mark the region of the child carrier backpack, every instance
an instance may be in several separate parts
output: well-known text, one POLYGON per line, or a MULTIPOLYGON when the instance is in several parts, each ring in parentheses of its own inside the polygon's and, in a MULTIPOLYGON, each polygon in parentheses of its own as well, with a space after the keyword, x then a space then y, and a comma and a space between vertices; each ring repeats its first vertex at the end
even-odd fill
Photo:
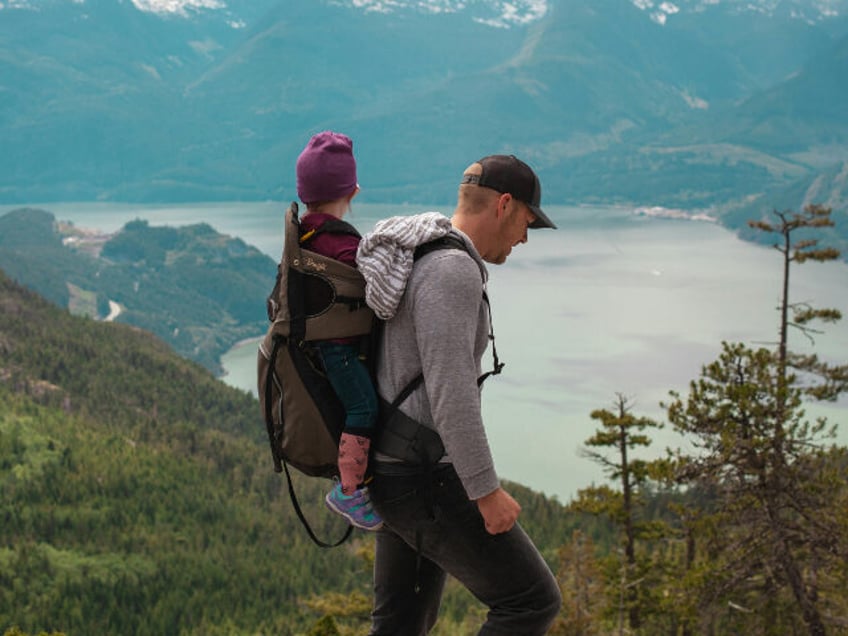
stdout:
MULTIPOLYGON (((338 446, 345 421, 345 411, 324 371, 314 341, 364 336, 368 364, 375 360, 382 324, 365 302, 365 280, 357 269, 332 258, 307 250, 309 240, 321 233, 345 233, 360 237, 355 228, 342 220, 328 221, 316 230, 303 234, 299 221, 297 203, 292 202, 286 214, 284 244, 274 287, 267 301, 267 313, 271 324, 259 347, 257 364, 258 396, 270 443, 275 472, 285 472, 291 501, 297 515, 313 542, 322 547, 337 547, 352 534, 352 525, 337 542, 327 543, 318 538, 303 514, 294 490, 289 465, 308 476, 331 478, 338 476, 338 446)), ((408 396, 424 382, 420 374, 409 382, 390 404, 380 398, 377 445, 383 453, 414 464, 435 464, 445 450, 437 433, 404 415, 399 408, 408 396)), ((415 251, 415 260, 432 251, 443 249, 467 249, 461 240, 448 236, 419 246, 415 251)), ((490 315, 490 335, 495 367, 478 378, 478 386, 491 375, 500 373, 502 367, 495 347, 490 315)))
POLYGON ((293 202, 286 213, 283 251, 274 287, 267 301, 267 313, 271 324, 259 347, 257 369, 258 395, 270 443, 275 472, 285 471, 291 499, 297 514, 313 541, 324 547, 339 545, 349 536, 352 528, 336 543, 327 544, 316 537, 305 518, 297 501, 288 468, 289 464, 306 475, 329 478, 337 476, 338 443, 344 426, 345 412, 325 374, 313 343, 320 340, 370 335, 375 323, 375 316, 365 302, 365 281, 357 269, 332 258, 311 251, 304 247, 316 234, 328 232, 359 235, 353 226, 341 220, 326 222, 316 230, 303 235, 299 221, 297 203, 293 202))

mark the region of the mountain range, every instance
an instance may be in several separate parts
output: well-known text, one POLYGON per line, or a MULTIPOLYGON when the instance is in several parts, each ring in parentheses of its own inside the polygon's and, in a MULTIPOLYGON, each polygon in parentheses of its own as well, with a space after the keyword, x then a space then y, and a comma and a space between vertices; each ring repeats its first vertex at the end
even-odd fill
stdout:
MULTIPOLYGON (((311 134, 331 127, 354 137, 363 196, 374 202, 444 203, 453 200, 458 175, 472 160, 489 153, 516 153, 534 166, 542 179, 545 201, 556 203, 607 203, 709 209, 721 216, 757 201, 762 207, 799 207, 809 200, 772 198, 790 192, 813 196, 802 185, 844 168, 848 154, 848 0, 681 0, 661 3, 650 0, 429 0, 230 0, 4 0, 0 10, 0 202, 17 203, 78 200, 169 201, 294 199, 293 161, 311 134)), ((842 201, 842 191, 818 192, 819 196, 842 201)))

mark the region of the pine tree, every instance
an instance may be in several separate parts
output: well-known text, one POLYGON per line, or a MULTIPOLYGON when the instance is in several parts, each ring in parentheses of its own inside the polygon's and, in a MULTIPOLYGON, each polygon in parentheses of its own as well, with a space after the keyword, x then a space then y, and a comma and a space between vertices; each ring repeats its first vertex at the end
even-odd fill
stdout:
POLYGON ((831 216, 831 209, 820 205, 810 204, 800 214, 789 211, 772 212, 779 222, 750 221, 749 226, 767 233, 779 234, 780 239, 773 246, 782 256, 782 282, 779 308, 780 316, 777 347, 777 361, 782 385, 786 385, 787 373, 790 369, 818 379, 817 383, 805 387, 805 393, 816 399, 833 400, 848 389, 848 365, 835 366, 820 361, 816 355, 802 355, 793 353, 788 350, 789 329, 796 329, 812 341, 814 334, 822 333, 809 325, 816 319, 830 324, 841 319, 841 312, 832 308, 815 308, 806 302, 791 302, 789 297, 791 265, 812 261, 822 263, 837 260, 841 253, 834 248, 820 247, 818 238, 792 238, 795 233, 806 235, 811 231, 834 226, 831 216))
POLYGON ((809 423, 803 408, 804 399, 833 399, 846 390, 848 367, 827 365, 816 357, 794 355, 788 348, 789 329, 794 327, 810 338, 814 332, 809 323, 814 320, 835 321, 841 317, 838 311, 790 303, 789 266, 812 260, 824 262, 838 258, 837 250, 819 247, 817 239, 792 237, 797 230, 814 230, 832 225, 827 207, 808 206, 802 214, 774 212, 780 223, 752 222, 753 227, 782 236, 776 247, 783 256, 782 294, 779 308, 780 318, 776 351, 725 342, 719 359, 703 368, 700 379, 691 383, 687 400, 672 392, 674 400, 667 408, 669 422, 695 447, 695 452, 677 455, 677 479, 701 494, 701 539, 713 565, 702 578, 701 595, 710 600, 723 602, 737 612, 725 621, 724 630, 756 619, 764 633, 780 633, 801 627, 784 610, 793 604, 810 636, 822 636, 827 633, 828 614, 843 592, 835 587, 842 561, 848 556, 845 519, 838 502, 844 501, 845 449, 827 448, 835 433, 823 417, 809 423))
POLYGON ((651 440, 643 431, 649 428, 661 428, 661 424, 647 418, 634 416, 631 412, 631 406, 625 395, 617 394, 614 411, 599 409, 591 412, 591 419, 601 421, 602 428, 586 441, 585 455, 602 466, 609 479, 619 482, 621 490, 617 491, 605 486, 583 489, 579 491, 577 500, 572 504, 572 509, 606 515, 622 532, 623 556, 619 571, 618 591, 619 631, 623 626, 624 615, 630 630, 640 629, 643 620, 640 593, 641 578, 637 561, 637 540, 641 531, 647 528, 648 524, 639 521, 640 489, 650 477, 650 462, 631 457, 631 452, 634 448, 650 446, 651 440), (611 449, 615 455, 613 460, 605 454, 592 448, 611 449))
POLYGON ((569 543, 562 546, 558 552, 559 565, 557 571, 557 576, 563 596, 563 605, 560 616, 549 633, 553 635, 572 636, 595 636, 601 634, 601 615, 603 611, 603 581, 593 542, 579 530, 575 530, 569 543))

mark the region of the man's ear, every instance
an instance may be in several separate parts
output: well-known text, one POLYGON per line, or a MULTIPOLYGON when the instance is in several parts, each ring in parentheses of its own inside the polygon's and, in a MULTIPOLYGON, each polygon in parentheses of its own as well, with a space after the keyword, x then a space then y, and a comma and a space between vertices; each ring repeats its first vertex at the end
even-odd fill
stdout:
POLYGON ((497 219, 503 219, 506 215, 510 202, 512 198, 511 194, 507 193, 502 193, 497 201, 497 219))

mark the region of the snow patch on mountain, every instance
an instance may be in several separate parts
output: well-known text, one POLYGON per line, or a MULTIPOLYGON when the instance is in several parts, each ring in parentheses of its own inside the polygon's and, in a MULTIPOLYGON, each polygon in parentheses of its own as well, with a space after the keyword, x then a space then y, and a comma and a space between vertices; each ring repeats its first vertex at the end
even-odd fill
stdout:
MULTIPOLYGON (((550 0, 330 0, 331 4, 350 7, 368 13, 380 13, 385 14, 404 11, 412 11, 430 14, 457 13, 465 12, 476 22, 499 28, 527 25, 544 17, 548 11, 550 0)), ((137 10, 166 17, 171 16, 188 18, 202 11, 213 10, 224 10, 230 13, 226 0, 131 0, 132 6, 137 10)), ((43 7, 35 0, 0 0, 0 9, 18 9, 39 10, 43 7)), ((227 23, 234 29, 244 28, 246 24, 243 20, 231 16, 227 23)), ((87 0, 68 0, 77 4, 84 4, 87 0)))
POLYGON ((811 23, 848 14, 848 0, 676 0, 676 4, 669 1, 641 0, 630 0, 633 5, 647 13, 651 20, 665 26, 670 16, 683 11, 698 13, 720 4, 741 12, 754 12, 766 15, 772 15, 779 11, 784 11, 793 18, 803 20, 811 23))
POLYGON ((548 0, 384 0, 348 0, 349 5, 366 12, 381 13, 391 13, 404 10, 412 10, 432 14, 470 12, 473 20, 479 23, 500 28, 529 24, 542 18, 548 12, 548 0))
POLYGON ((701 98, 691 94, 687 90, 683 90, 680 92, 681 96, 690 108, 700 110, 705 110, 709 109, 709 103, 705 100, 701 98))
POLYGON ((0 10, 7 9, 36 9, 29 1, 25 0, 7 0, 5 2, 0 0, 0 10))
POLYGON ((190 11, 195 11, 205 9, 222 9, 226 6, 224 2, 220 0, 132 0, 133 5, 141 11, 164 15, 176 15, 186 17, 190 11))
POLYGON ((496 27, 507 28, 513 25, 525 25, 536 21, 544 17, 547 11, 547 3, 543 0, 533 0, 525 2, 500 2, 492 3, 499 13, 496 17, 487 19, 481 18, 473 18, 478 22, 496 27))

